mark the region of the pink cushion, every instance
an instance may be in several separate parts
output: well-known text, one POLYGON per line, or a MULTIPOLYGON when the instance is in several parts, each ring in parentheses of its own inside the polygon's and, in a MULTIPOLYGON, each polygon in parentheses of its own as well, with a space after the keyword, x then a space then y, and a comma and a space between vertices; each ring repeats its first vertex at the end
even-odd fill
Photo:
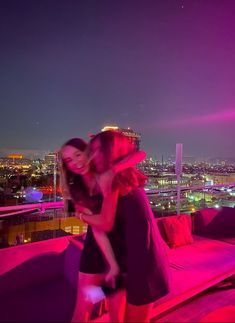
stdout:
POLYGON ((163 224, 164 226, 167 238, 167 241, 170 247, 173 248, 193 243, 192 228, 191 216, 187 215, 178 215, 176 216, 171 216, 164 218, 163 224))

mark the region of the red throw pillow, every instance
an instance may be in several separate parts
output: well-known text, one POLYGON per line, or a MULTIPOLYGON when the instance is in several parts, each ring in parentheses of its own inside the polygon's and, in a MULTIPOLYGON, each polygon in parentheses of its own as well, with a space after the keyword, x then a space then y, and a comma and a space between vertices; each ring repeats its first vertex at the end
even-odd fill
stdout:
POLYGON ((189 215, 178 215, 176 216, 170 216, 165 218, 163 222, 164 227, 166 232, 167 240, 169 241, 167 241, 170 247, 173 248, 193 243, 192 228, 191 216, 189 215))

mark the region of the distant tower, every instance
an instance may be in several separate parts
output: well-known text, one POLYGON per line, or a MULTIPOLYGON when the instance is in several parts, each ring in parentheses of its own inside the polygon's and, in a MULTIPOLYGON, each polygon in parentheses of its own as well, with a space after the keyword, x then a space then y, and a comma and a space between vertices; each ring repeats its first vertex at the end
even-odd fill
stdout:
POLYGON ((50 165, 54 164, 55 160, 56 153, 50 153, 46 155, 45 156, 44 158, 46 163, 50 165))
POLYGON ((118 131, 122 133, 126 136, 129 137, 132 142, 136 145, 138 151, 140 149, 141 135, 141 134, 136 132, 130 128, 128 127, 127 129, 118 127, 119 126, 115 126, 107 125, 109 126, 105 126, 101 131, 105 131, 109 130, 118 131))

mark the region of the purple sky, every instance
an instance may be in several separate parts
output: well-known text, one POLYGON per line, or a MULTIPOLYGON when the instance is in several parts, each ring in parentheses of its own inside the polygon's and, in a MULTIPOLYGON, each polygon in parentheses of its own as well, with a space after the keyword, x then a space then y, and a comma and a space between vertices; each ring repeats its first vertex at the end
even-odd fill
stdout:
POLYGON ((162 154, 174 154, 177 141, 183 143, 184 154, 198 156, 219 156, 224 157, 235 156, 235 0, 111 0, 33 0, 0 0, 0 93, 1 125, 0 148, 53 149, 57 148, 70 137, 79 136, 86 138, 89 132, 96 133, 106 124, 115 124, 121 127, 131 127, 142 134, 142 147, 150 154, 158 157, 162 154))

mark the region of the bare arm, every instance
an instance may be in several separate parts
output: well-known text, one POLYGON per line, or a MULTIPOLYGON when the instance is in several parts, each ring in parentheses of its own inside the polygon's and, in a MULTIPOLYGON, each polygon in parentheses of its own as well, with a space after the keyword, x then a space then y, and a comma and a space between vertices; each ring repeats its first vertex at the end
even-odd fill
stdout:
POLYGON ((134 166, 140 162, 146 157, 146 153, 143 151, 136 151, 131 153, 114 164, 113 164, 111 168, 102 174, 98 176, 97 177, 101 189, 103 193, 103 195, 105 195, 112 190, 113 178, 114 180, 115 175, 121 172, 130 167, 134 166))
POLYGON ((107 232, 111 231, 112 228, 114 223, 117 204, 118 196, 118 190, 115 190, 105 195, 103 199, 102 208, 100 214, 96 214, 91 216, 86 214, 85 211, 82 215, 82 220, 92 226, 99 230, 102 230, 107 232))
POLYGON ((111 169, 99 176, 98 180, 102 191, 104 196, 101 213, 97 215, 93 215, 92 217, 83 213, 83 220, 87 223, 96 228, 100 230, 103 230, 107 232, 111 231, 114 223, 117 204, 118 196, 118 190, 112 192, 112 185, 115 174, 129 167, 131 167, 143 160, 146 156, 146 153, 143 151, 137 151, 130 154, 114 165, 111 169))
POLYGON ((144 151, 135 151, 124 158, 117 163, 114 164, 112 168, 112 170, 115 172, 113 173, 117 173, 127 168, 132 167, 144 160, 146 157, 146 152, 144 151))

